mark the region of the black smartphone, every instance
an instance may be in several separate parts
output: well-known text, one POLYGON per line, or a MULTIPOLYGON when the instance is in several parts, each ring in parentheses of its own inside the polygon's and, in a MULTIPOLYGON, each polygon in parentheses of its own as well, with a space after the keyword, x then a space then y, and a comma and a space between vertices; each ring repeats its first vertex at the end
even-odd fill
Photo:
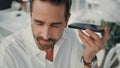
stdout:
POLYGON ((89 29, 95 32, 98 32, 104 34, 104 29, 99 25, 88 24, 82 23, 73 23, 68 25, 69 28, 80 29, 82 30, 89 29))

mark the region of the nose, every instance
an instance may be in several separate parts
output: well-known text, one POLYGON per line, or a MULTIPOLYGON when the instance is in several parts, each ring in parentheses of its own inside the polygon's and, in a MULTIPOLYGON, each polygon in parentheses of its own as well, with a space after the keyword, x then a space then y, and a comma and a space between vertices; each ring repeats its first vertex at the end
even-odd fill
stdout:
POLYGON ((49 39, 51 34, 50 29, 49 27, 45 27, 42 31, 42 34, 41 34, 44 39, 47 40, 49 39))

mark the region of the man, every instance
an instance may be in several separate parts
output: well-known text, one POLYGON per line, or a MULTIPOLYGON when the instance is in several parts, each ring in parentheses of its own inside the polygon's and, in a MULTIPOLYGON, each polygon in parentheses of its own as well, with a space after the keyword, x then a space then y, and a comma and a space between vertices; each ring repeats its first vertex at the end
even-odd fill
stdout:
POLYGON ((78 32, 81 39, 84 43, 85 44, 85 48, 84 50, 78 39, 75 33, 72 29, 66 28, 70 15, 71 0, 31 0, 31 26, 24 30, 10 36, 9 37, 2 41, 0 49, 0 66, 3 68, 85 68, 89 68, 92 66, 97 67, 96 63, 95 65, 91 64, 95 58, 96 53, 101 49, 104 47, 102 46, 104 42, 107 38, 108 34, 107 35, 107 30, 105 27, 105 35, 101 38, 95 33, 92 31, 88 29, 86 31, 89 35, 89 36, 84 34, 80 29, 78 32), (83 61, 80 60, 82 59, 83 61))

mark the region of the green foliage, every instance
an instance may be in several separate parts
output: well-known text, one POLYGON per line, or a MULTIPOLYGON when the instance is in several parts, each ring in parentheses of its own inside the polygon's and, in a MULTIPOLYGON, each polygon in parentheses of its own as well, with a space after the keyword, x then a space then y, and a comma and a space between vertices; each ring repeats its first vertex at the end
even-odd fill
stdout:
POLYGON ((109 29, 109 37, 105 45, 105 49, 109 51, 110 49, 116 45, 116 43, 120 43, 120 25, 117 23, 120 23, 120 22, 110 22, 102 20, 101 25, 103 26, 107 26, 109 29))

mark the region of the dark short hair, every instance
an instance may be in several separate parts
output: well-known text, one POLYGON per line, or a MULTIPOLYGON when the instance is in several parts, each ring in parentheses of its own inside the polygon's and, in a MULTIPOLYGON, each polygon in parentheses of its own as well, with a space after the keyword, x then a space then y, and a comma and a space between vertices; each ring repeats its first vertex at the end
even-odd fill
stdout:
MULTIPOLYGON (((71 7, 72 1, 73 0, 39 0, 42 1, 47 1, 53 4, 58 5, 65 4, 66 5, 65 9, 66 7, 65 14, 65 18, 67 18, 70 14, 71 7)), ((32 13, 32 9, 34 0, 30 0, 30 10, 32 13)))

